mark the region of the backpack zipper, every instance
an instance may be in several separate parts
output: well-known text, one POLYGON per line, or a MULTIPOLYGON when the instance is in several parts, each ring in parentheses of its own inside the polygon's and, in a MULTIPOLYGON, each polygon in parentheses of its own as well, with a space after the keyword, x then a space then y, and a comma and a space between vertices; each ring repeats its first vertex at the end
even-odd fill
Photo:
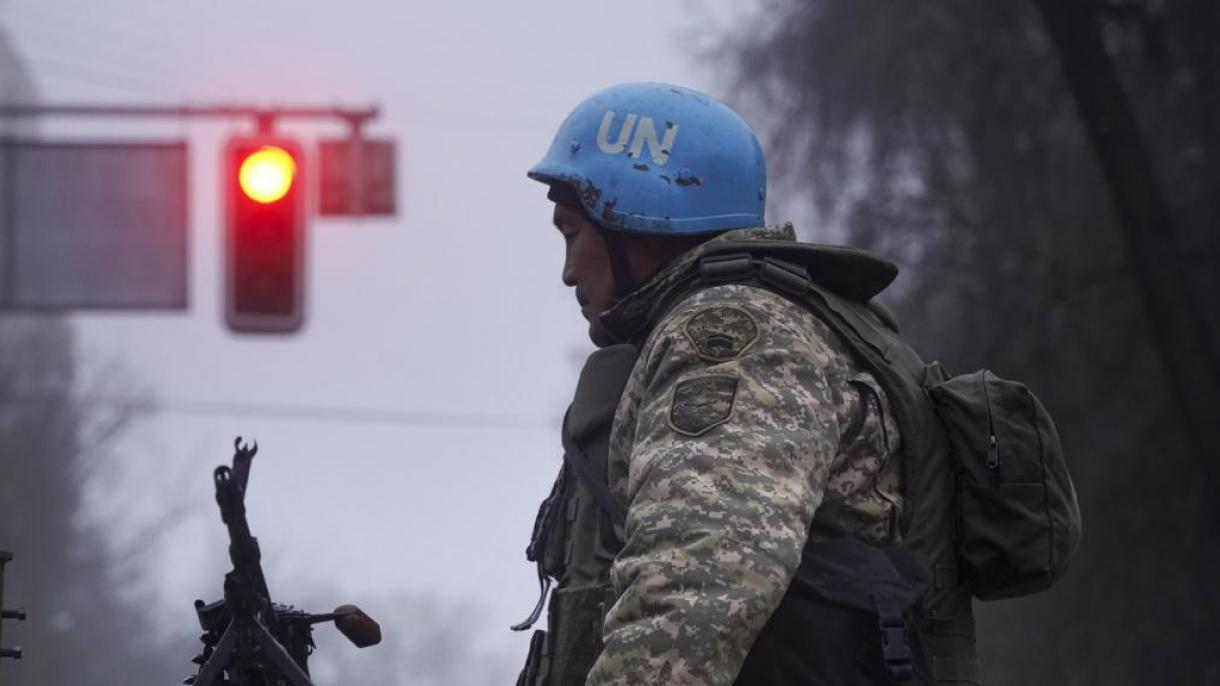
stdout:
POLYGON ((989 445, 986 464, 988 468, 994 471, 998 469, 1000 460, 991 407, 989 393, 986 384, 986 375, 987 371, 983 369, 982 376, 982 381, 987 410, 989 429, 989 445))

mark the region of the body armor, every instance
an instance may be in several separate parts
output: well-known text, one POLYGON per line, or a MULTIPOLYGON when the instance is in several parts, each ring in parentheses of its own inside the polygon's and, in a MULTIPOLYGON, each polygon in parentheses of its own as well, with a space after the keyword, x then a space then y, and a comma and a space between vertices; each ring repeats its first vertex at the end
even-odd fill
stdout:
MULTIPOLYGON (((923 387, 944 378, 938 365, 927 366, 898 336, 892 316, 869 301, 893 278, 893 266, 858 250, 781 241, 717 241, 706 242, 648 306, 647 325, 628 339, 638 342, 680 300, 705 287, 738 282, 770 290, 801 304, 826 323, 879 382, 896 417, 903 437, 899 458, 904 469, 904 503, 900 548, 881 549, 848 540, 808 542, 786 597, 754 642, 737 684, 978 684, 971 593, 958 574, 953 481, 946 438, 923 387), (854 587, 850 579, 864 575, 877 581, 874 589, 854 587), (859 643, 853 652, 842 643, 844 636, 859 643)), ((539 511, 529 557, 539 563, 540 577, 559 581, 551 596, 547 632, 536 631, 529 660, 517 684, 581 684, 601 649, 601 624, 615 596, 608 573, 623 536, 616 503, 605 503, 607 443, 616 404, 636 354, 629 344, 597 350, 586 365, 565 424, 565 463, 550 497, 539 511)))

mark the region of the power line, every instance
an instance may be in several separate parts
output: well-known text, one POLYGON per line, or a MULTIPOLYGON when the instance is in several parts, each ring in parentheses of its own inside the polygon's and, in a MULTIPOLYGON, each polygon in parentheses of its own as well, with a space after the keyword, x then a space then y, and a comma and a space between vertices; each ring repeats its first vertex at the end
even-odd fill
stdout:
POLYGON ((97 21, 96 15, 84 15, 78 12, 66 12, 53 10, 53 6, 43 3, 37 6, 27 4, 17 5, 10 4, 3 8, 3 15, 10 24, 14 18, 20 20, 30 20, 45 27, 70 30, 69 26, 74 25, 93 41, 111 43, 116 41, 134 45, 142 44, 156 49, 157 53, 167 53, 175 51, 178 46, 158 36, 139 30, 133 30, 131 22, 121 26, 97 21))
MULTIPOLYGON (((97 396, 63 399, 70 402, 83 405, 127 409, 140 413, 174 413, 204 415, 254 417, 277 420, 389 424, 441 428, 549 430, 559 425, 557 420, 501 413, 428 411, 312 405, 290 405, 242 403, 193 399, 146 399, 97 396)), ((0 403, 22 402, 34 399, 38 396, 10 397, 2 399, 0 403)))
POLYGON ((165 88, 130 75, 105 70, 30 53, 21 54, 22 60, 34 66, 34 75, 46 74, 74 80, 96 86, 119 89, 146 95, 163 93, 165 88))
MULTIPOLYGON (((68 58, 79 64, 83 60, 94 66, 102 66, 111 70, 130 71, 138 69, 141 75, 152 77, 167 84, 181 85, 184 68, 196 79, 204 79, 207 75, 181 63, 176 64, 172 75, 164 69, 161 62, 150 51, 129 51, 130 44, 111 41, 98 40, 96 35, 83 36, 58 24, 53 29, 9 22, 7 27, 9 34, 19 46, 54 47, 57 58, 68 58), (69 47, 87 46, 88 54, 65 49, 69 47)), ((19 55, 25 54, 25 50, 17 49, 19 55)))

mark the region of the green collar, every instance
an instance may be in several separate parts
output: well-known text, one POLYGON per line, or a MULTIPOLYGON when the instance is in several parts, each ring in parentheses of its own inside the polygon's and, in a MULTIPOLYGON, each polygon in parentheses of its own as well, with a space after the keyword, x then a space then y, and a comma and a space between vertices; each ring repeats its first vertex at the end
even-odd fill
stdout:
POLYGON ((640 287, 614 304, 599 316, 603 328, 621 342, 639 342, 641 330, 648 324, 653 310, 689 272, 689 268, 704 254, 725 242, 770 241, 796 242, 795 231, 791 222, 777 225, 730 230, 718 235, 682 254, 656 273, 640 287))
POLYGON ((801 243, 796 241, 792 224, 787 223, 773 226, 733 230, 720 234, 684 253, 660 270, 639 288, 617 302, 599 316, 599 324, 613 338, 620 342, 640 344, 653 324, 673 300, 701 282, 703 269, 717 263, 722 274, 714 280, 725 283, 761 281, 764 287, 800 296, 812 283, 858 303, 867 303, 893 281, 898 271, 895 265, 870 253, 850 247, 801 243))

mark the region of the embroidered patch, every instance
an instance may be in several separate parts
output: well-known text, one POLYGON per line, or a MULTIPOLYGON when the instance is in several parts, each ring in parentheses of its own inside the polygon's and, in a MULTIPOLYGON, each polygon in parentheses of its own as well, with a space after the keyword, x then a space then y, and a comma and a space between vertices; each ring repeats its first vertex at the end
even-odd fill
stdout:
POLYGON ((732 413, 738 380, 734 377, 718 375, 700 377, 680 382, 675 388, 669 416, 670 427, 677 432, 689 436, 699 436, 714 427, 727 421, 732 413))
POLYGON ((758 336, 758 329, 752 317, 741 309, 729 306, 712 306, 693 314, 683 330, 701 358, 716 362, 730 360, 741 354, 758 336))

